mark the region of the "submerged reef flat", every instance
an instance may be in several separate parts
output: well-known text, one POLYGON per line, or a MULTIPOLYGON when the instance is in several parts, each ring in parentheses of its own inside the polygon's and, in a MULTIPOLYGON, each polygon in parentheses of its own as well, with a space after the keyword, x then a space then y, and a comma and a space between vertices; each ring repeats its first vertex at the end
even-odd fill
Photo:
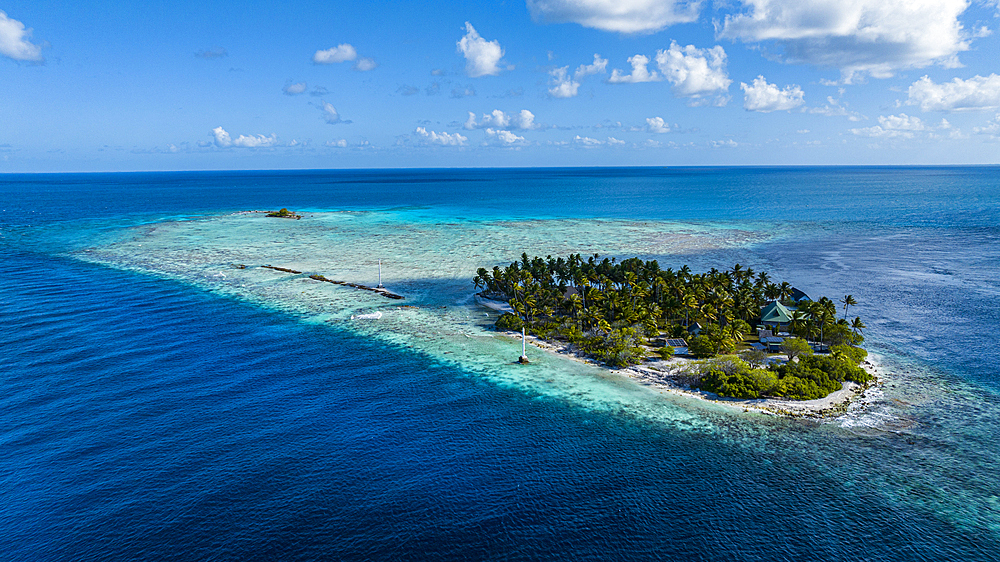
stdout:
MULTIPOLYGON (((727 225, 589 219, 500 221, 453 218, 442 220, 404 211, 347 211, 339 212, 310 212, 306 221, 276 221, 258 213, 242 213, 136 226, 118 241, 80 251, 81 259, 166 277, 295 314, 307 322, 325 323, 361 336, 375 338, 425 356, 432 361, 450 363, 494 383, 577 403, 589 408, 616 411, 689 425, 697 420, 689 400, 678 401, 628 377, 557 354, 540 354, 527 365, 516 365, 522 342, 492 328, 499 313, 476 305, 468 272, 483 264, 500 264, 523 252, 557 255, 576 251, 606 255, 634 255, 705 268, 742 259, 753 246, 777 239, 774 229, 740 229, 727 225), (374 291, 356 290, 377 285, 380 258, 385 291, 406 297, 406 306, 374 291)), ((714 403, 699 401, 703 407, 721 407, 714 403)))

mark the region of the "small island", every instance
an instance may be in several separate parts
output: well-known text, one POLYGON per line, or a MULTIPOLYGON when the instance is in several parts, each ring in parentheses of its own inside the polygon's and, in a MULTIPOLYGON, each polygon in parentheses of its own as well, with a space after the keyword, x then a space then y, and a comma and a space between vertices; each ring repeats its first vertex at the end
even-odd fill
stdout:
POLYGON ((278 211, 273 211, 266 214, 267 217, 282 218, 298 220, 302 219, 302 215, 296 214, 290 211, 286 208, 282 208, 278 211))
POLYGON ((825 297, 815 300, 786 282, 774 282, 767 273, 736 265, 725 271, 692 272, 689 267, 661 269, 656 261, 603 259, 597 254, 585 259, 579 254, 556 258, 523 255, 507 267, 480 268, 473 280, 479 297, 502 313, 495 324, 498 329, 525 332, 615 369, 686 357, 680 380, 686 387, 733 399, 779 398, 785 400, 817 400, 842 389, 844 383, 855 383, 863 388, 873 382, 873 376, 860 366, 868 354, 862 347, 864 324, 859 316, 848 322, 849 308, 858 304, 850 294, 840 299, 842 318, 836 302, 825 297))

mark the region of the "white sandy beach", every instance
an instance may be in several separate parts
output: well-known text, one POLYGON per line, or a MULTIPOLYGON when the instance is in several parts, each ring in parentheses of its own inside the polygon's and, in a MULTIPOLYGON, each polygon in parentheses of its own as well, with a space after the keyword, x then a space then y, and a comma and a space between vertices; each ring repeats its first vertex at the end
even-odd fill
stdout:
MULTIPOLYGON (((726 398, 707 392, 688 388, 678 380, 683 367, 695 360, 676 357, 669 360, 655 360, 621 369, 607 368, 609 372, 628 377, 653 390, 693 399, 706 401, 750 412, 789 417, 814 418, 831 418, 844 413, 849 405, 860 398, 866 389, 882 383, 883 373, 876 358, 870 356, 860 366, 876 379, 871 385, 865 386, 849 381, 843 384, 843 388, 820 399, 806 401, 788 400, 776 398, 744 399, 726 398)), ((565 346, 559 346, 529 335, 526 342, 547 352, 594 365, 600 365, 565 346)), ((519 339, 521 334, 507 331, 509 336, 519 339)), ((489 306, 483 298, 484 305, 489 306)))

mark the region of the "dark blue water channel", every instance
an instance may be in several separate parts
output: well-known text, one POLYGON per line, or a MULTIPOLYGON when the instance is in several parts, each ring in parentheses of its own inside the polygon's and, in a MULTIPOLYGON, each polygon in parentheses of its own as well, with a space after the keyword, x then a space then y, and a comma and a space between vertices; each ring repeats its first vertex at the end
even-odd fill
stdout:
MULTIPOLYGON (((74 260, 71 251, 144 219, 275 206, 328 208, 454 205, 453 183, 534 185, 538 171, 426 172, 409 182, 404 171, 354 173, 351 187, 332 188, 347 172, 34 176, 0 177, 0 247, 4 252, 0 296, 0 560, 636 559, 721 560, 992 560, 1000 543, 997 376, 967 360, 944 356, 922 369, 957 397, 914 410, 911 430, 852 433, 832 424, 722 414, 712 420, 720 431, 671 429, 623 412, 592 412, 559 399, 503 388, 418 354, 361 339, 326 326, 156 277, 104 268, 74 260), (356 192, 359 185, 389 185, 389 195, 356 192)), ((995 242, 995 172, 974 168, 895 170, 886 181, 884 169, 812 171, 809 180, 838 195, 845 221, 873 220, 869 191, 853 196, 835 187, 845 183, 882 191, 884 221, 976 233, 978 244, 995 242), (905 200, 927 175, 956 176, 961 201, 929 191, 924 201, 954 201, 947 209, 905 200)), ((707 171, 681 172, 695 179, 657 188, 678 193, 708 182, 724 195, 679 198, 677 217, 664 202, 650 214, 690 221, 729 210, 736 183, 753 190, 770 175, 790 197, 789 213, 806 223, 837 203, 821 197, 817 210, 793 187, 803 181, 797 170, 707 171)), ((560 191, 590 173, 578 206, 565 207, 532 191, 538 215, 620 215, 665 173, 553 171, 540 184, 560 191), (606 200, 598 194, 609 188, 622 193, 606 200)), ((523 200, 481 189, 483 215, 523 200)), ((764 200, 729 211, 728 220, 763 220, 764 200)), ((897 348, 920 366, 920 353, 887 330, 883 346, 897 348)), ((978 326, 974 336, 983 341, 990 328, 978 326)), ((995 314, 996 305, 983 305, 984 318, 995 314)))

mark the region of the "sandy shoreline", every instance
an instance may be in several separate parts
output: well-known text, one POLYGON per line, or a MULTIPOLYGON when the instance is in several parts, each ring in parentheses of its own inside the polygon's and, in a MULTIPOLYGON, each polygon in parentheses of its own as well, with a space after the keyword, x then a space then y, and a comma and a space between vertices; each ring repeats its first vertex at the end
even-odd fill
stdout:
MULTIPOLYGON (((868 386, 848 381, 843 384, 843 388, 817 400, 801 401, 772 398, 748 399, 725 398, 708 392, 688 388, 677 381, 683 367, 695 360, 683 358, 673 358, 669 360, 654 360, 621 369, 613 369, 592 360, 570 349, 568 345, 559 346, 530 335, 526 338, 528 343, 539 349, 581 362, 601 367, 612 373, 628 377, 653 390, 678 396, 710 402, 745 411, 786 417, 823 419, 835 417, 845 413, 849 405, 859 399, 865 390, 882 383, 882 371, 877 361, 870 355, 860 366, 875 378, 868 386)), ((521 333, 503 332, 514 339, 521 339, 521 333)))

